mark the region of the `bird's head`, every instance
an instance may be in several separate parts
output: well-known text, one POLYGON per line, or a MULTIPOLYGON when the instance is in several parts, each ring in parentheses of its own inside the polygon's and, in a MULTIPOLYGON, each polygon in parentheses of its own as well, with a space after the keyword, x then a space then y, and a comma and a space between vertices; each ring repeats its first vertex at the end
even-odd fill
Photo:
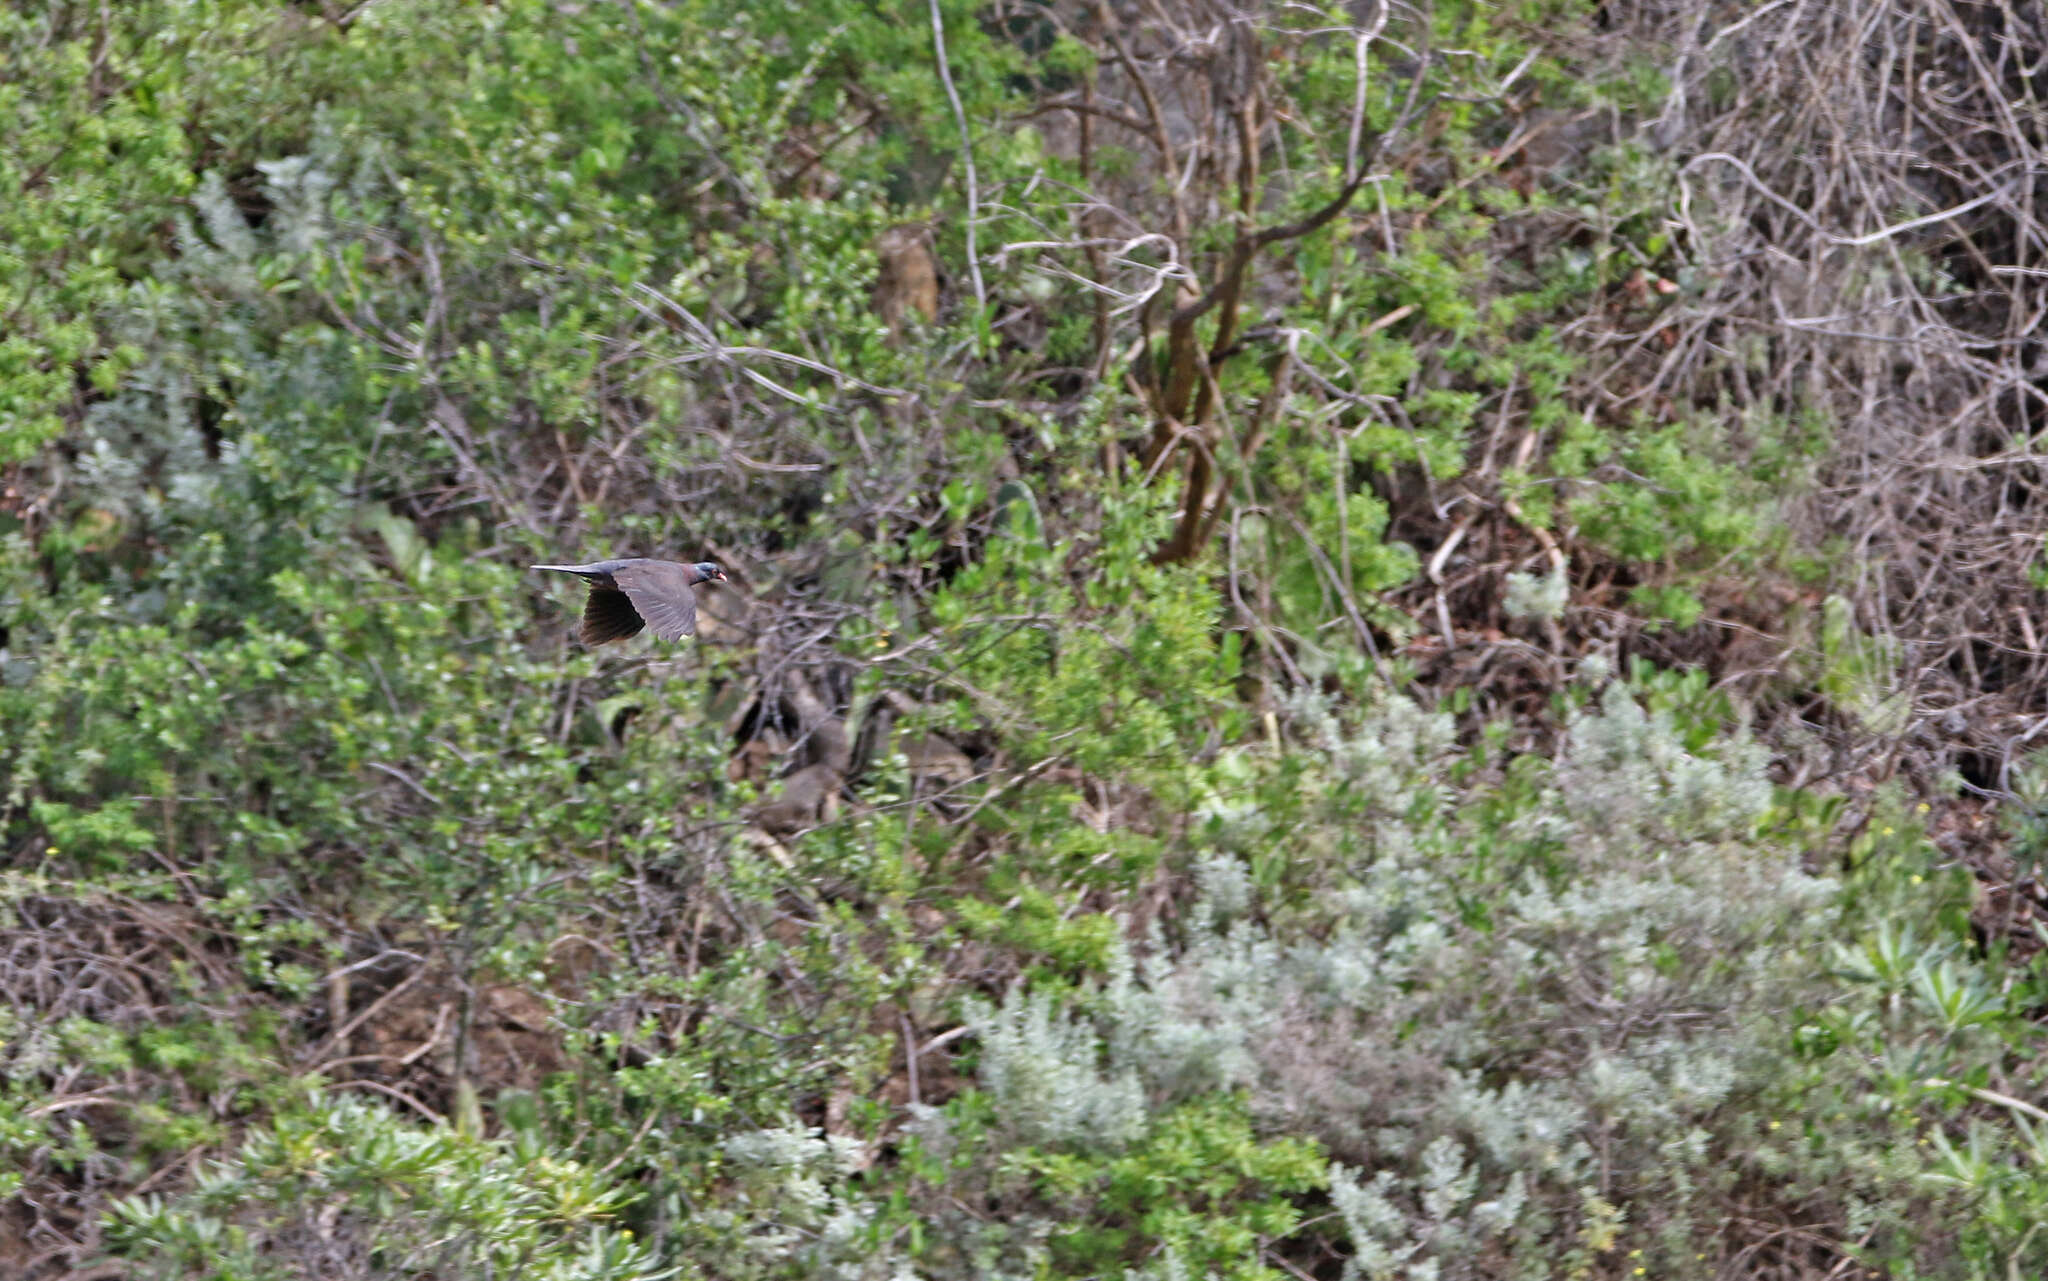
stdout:
POLYGON ((692 566, 695 576, 695 581, 699 583, 713 582, 724 583, 728 581, 727 576, 720 566, 713 562, 700 562, 692 566))

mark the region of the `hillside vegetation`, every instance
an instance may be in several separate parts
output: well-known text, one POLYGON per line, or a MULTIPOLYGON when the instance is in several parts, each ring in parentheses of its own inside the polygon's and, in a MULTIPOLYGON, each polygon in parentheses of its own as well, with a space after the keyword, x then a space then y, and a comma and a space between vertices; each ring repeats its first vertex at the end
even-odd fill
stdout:
POLYGON ((2048 10, 2007 0, 936 0, 26 1, 0 8, 0 1277, 159 1281, 1113 1278, 1352 1281, 1981 1278, 2048 1276, 2048 890, 2047 648, 2048 10), (579 589, 527 565, 633 554, 721 563, 695 643, 578 646, 579 589))

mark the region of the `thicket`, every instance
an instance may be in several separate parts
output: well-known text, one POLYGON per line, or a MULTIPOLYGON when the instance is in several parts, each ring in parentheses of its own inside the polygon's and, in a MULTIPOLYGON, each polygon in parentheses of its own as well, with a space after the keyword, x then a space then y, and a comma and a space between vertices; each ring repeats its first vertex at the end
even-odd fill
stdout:
POLYGON ((671 1, 48 4, 0 10, 0 1262, 20 1278, 1290 1277, 2023 1277, 2048 1269, 2038 730, 2043 237, 2043 15, 1972 0, 1284 5, 671 1), (577 601, 523 566, 606 553, 721 560, 695 645, 584 653, 569 641, 577 601))

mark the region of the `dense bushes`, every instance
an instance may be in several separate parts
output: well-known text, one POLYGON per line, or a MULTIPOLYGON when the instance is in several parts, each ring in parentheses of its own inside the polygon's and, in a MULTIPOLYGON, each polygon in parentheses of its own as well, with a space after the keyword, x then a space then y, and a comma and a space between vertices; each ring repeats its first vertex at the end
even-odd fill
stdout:
MULTIPOLYGON (((277 6, 45 5, 0 20, 0 835, 0 1272, 39 1280, 101 1265, 148 1277, 1595 1277, 2031 1275, 2048 1263, 2038 1015, 2047 995, 2016 862, 1995 924, 1927 830, 1996 832, 1937 772, 1951 757, 1865 563, 1898 528, 1892 506, 1852 554, 1800 523, 1813 477, 1850 475, 1878 439, 1824 379, 1761 382, 1774 349, 1881 373, 1865 347, 1827 348, 1804 321, 1751 342, 1720 250, 1759 224, 1686 153, 1688 103, 1722 128, 1801 92, 1776 63, 1758 101, 1725 94, 1749 15, 1706 44, 1662 30, 1656 6, 1439 3, 1377 15, 1286 7, 677 3, 277 6), (572 653, 566 606, 520 568, 583 550, 715 556, 733 571, 691 648, 572 653)), ((2030 587, 2003 576, 1994 651, 1933 681, 2011 700, 2030 587)), ((1934 278, 1910 256, 1846 289, 1934 278)), ((1978 785, 2031 776, 1978 759, 1978 785)))

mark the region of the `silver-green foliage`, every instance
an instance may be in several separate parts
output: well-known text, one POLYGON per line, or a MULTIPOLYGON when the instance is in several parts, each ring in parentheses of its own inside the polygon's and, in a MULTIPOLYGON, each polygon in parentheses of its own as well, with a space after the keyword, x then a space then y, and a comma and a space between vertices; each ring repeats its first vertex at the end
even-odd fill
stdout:
POLYGON ((849 1189, 846 1182, 864 1163, 861 1145, 853 1140, 797 1128, 773 1128, 741 1133, 726 1140, 722 1149, 734 1191, 727 1202, 702 1214, 698 1227, 714 1237, 724 1235, 734 1249, 721 1262, 720 1275, 735 1277, 802 1275, 830 1281, 878 1281, 906 1277, 905 1264, 891 1251, 878 1245, 873 1229, 877 1206, 849 1189))
POLYGON ((1028 995, 984 1016, 983 1082, 1010 1132, 1026 1141, 1127 1142, 1135 1081, 1154 1110, 1215 1091, 1245 1091, 1268 1128, 1318 1135, 1341 1164, 1332 1189, 1361 1278, 1550 1276, 1561 1243, 1626 1239, 1688 1261, 1708 1224, 1687 1217, 1702 1192, 1729 1179, 1739 1144, 1727 1121, 1771 1091, 1784 1071, 1786 1018, 1818 992, 1837 887, 1802 870, 1797 849, 1756 836, 1772 797, 1761 750, 1738 735, 1689 752, 1666 716, 1645 711, 1619 682, 1571 724, 1566 750, 1511 807, 1480 807, 1494 787, 1455 786, 1451 724, 1399 699, 1353 728, 1316 703, 1295 708, 1295 726, 1314 740, 1320 768, 1299 783, 1318 819, 1288 831, 1258 831, 1241 814, 1211 826, 1223 846, 1198 867, 1203 893, 1176 934, 1161 929, 1093 998, 1094 1034, 1028 995), (1307 861, 1335 854, 1346 875, 1305 910, 1278 916, 1247 878, 1245 856, 1274 843, 1307 861))
POLYGON ((1015 995, 998 1009, 983 1008, 975 1016, 982 1045, 981 1082, 995 1103, 1003 1125, 1024 1143, 1057 1145, 1083 1141, 1115 1148, 1141 1133, 1146 1119, 1137 1071, 1129 1067, 1107 1075, 1097 1067, 1097 1038, 1092 1028, 1059 1013, 1050 997, 1015 995))

